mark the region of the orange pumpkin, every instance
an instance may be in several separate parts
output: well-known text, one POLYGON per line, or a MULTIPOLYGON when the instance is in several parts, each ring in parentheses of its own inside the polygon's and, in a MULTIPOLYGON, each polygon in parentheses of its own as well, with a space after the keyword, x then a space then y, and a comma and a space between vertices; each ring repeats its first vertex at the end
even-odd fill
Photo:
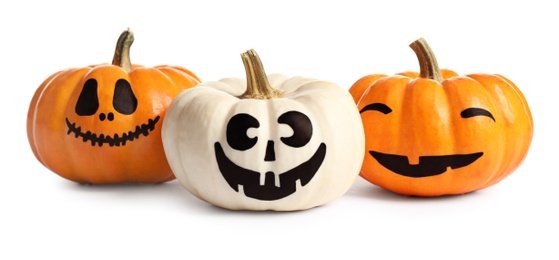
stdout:
POLYGON ((157 183, 173 180, 174 176, 164 154, 161 138, 161 125, 168 106, 178 93, 199 83, 199 78, 190 71, 182 67, 162 65, 153 67, 147 67, 130 63, 129 51, 134 38, 131 30, 126 30, 119 36, 112 64, 101 64, 78 68, 71 68, 54 73, 41 84, 33 96, 29 107, 27 119, 27 131, 29 143, 36 158, 46 167, 57 174, 69 180, 80 183, 100 184, 121 183, 157 183))
POLYGON ((365 157, 360 174, 367 181, 396 193, 415 196, 433 196, 462 194, 486 188, 499 182, 516 170, 526 157, 533 135, 533 124, 531 112, 524 96, 514 83, 503 76, 477 73, 461 76, 450 70, 439 70, 435 56, 424 39, 419 39, 410 45, 417 55, 420 63, 420 73, 406 72, 390 76, 379 74, 368 75, 355 82, 349 90, 357 104, 365 127, 366 141, 365 157))

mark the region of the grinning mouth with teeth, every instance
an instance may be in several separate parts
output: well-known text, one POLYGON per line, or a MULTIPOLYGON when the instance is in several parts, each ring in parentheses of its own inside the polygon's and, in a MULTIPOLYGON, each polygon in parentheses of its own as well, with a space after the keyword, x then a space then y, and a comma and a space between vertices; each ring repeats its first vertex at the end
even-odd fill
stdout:
POLYGON ((155 124, 159 121, 160 117, 159 115, 154 119, 149 119, 147 123, 142 124, 136 126, 134 131, 128 131, 128 133, 109 135, 93 133, 90 131, 82 132, 80 125, 76 127, 76 123, 71 123, 66 117, 66 123, 68 127, 67 135, 69 135, 73 133, 75 138, 82 138, 83 142, 91 142, 92 147, 96 145, 100 147, 107 143, 110 147, 117 146, 124 146, 128 142, 137 139, 141 136, 148 136, 155 128, 155 124))
POLYGON ((264 185, 260 185, 260 177, 261 173, 240 167, 233 162, 226 156, 220 142, 214 144, 217 163, 220 171, 231 188, 239 193, 239 186, 243 187, 244 194, 248 197, 260 200, 267 201, 278 200, 288 196, 296 192, 298 181, 302 187, 309 183, 321 166, 326 154, 326 145, 322 142, 312 157, 308 160, 286 172, 279 174, 279 185, 276 187, 275 178, 276 174, 273 172, 265 172, 265 178, 264 185))
POLYGON ((443 155, 439 156, 419 156, 419 164, 410 165, 407 156, 382 153, 374 151, 369 151, 369 154, 378 161, 381 165, 397 174, 408 177, 419 178, 433 176, 441 174, 447 171, 448 168, 453 169, 464 167, 474 162, 484 154, 481 152, 466 154, 443 155))

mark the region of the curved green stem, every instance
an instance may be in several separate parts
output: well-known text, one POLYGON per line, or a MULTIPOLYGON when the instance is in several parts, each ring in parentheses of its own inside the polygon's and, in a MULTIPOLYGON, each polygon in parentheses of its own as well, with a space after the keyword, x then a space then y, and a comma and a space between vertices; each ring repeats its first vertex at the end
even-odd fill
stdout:
POLYGON ((255 99, 268 99, 277 98, 282 96, 282 92, 273 88, 269 82, 261 61, 257 53, 252 49, 241 54, 246 73, 247 85, 247 90, 238 98, 244 99, 248 98, 255 99))
POLYGON ((130 49, 132 44, 134 40, 134 36, 132 32, 129 28, 122 32, 118 40, 113 58, 112 64, 120 67, 129 73, 132 69, 132 64, 130 58, 130 49))
POLYGON ((410 44, 410 46, 416 54, 419 61, 420 67, 420 77, 435 80, 441 82, 444 80, 442 76, 434 53, 424 38, 419 38, 419 39, 410 44))

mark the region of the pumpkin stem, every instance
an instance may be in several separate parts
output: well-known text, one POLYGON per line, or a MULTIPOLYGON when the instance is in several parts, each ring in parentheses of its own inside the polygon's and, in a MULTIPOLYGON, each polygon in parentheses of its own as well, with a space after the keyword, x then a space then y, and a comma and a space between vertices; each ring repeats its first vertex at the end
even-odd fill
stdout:
POLYGON ((134 36, 132 32, 129 28, 122 32, 117 42, 117 43, 112 63, 112 65, 118 66, 128 72, 132 71, 132 64, 130 58, 130 48, 134 40, 134 36))
POLYGON ((247 98, 256 99, 268 99, 277 98, 282 96, 282 92, 273 88, 269 82, 261 61, 257 53, 252 49, 241 54, 246 73, 247 83, 247 89, 239 98, 243 99, 247 98))
POLYGON ((409 45, 413 50, 416 54, 418 58, 420 66, 420 77, 425 78, 431 79, 440 82, 444 81, 436 59, 434 53, 424 38, 420 38, 409 45))

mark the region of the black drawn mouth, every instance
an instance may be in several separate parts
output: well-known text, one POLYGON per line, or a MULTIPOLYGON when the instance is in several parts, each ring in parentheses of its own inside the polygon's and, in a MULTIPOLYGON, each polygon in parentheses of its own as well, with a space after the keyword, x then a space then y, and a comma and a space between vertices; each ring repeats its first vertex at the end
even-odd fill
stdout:
POLYGON ((369 151, 370 155, 378 161, 383 166, 393 172, 404 176, 417 178, 433 176, 441 174, 447 171, 448 168, 455 169, 466 166, 472 163, 482 156, 484 152, 480 152, 469 154, 460 154, 436 156, 420 156, 418 164, 410 165, 407 156, 388 154, 373 151, 369 151))
POLYGON ((319 169, 326 155, 326 145, 322 143, 312 157, 308 160, 290 170, 279 175, 279 187, 275 184, 276 175, 272 172, 265 172, 265 178, 264 185, 260 185, 260 177, 261 173, 243 168, 237 165, 226 156, 220 143, 216 142, 214 145, 217 163, 220 171, 231 188, 239 193, 239 185, 243 186, 244 194, 248 197, 260 200, 268 201, 277 200, 288 196, 292 194, 296 191, 296 183, 299 179, 302 187, 309 183, 319 169))
POLYGON ((107 143, 110 147, 117 146, 124 146, 128 142, 133 141, 141 136, 148 136, 155 128, 155 124, 159 121, 160 117, 159 115, 154 119, 149 119, 147 123, 142 124, 135 127, 134 131, 129 131, 126 133, 110 135, 101 134, 93 133, 90 131, 82 132, 81 126, 76 126, 76 123, 71 123, 66 117, 66 123, 68 127, 67 135, 69 135, 73 133, 75 138, 82 138, 83 142, 91 142, 92 147, 96 145, 100 147, 107 143))

